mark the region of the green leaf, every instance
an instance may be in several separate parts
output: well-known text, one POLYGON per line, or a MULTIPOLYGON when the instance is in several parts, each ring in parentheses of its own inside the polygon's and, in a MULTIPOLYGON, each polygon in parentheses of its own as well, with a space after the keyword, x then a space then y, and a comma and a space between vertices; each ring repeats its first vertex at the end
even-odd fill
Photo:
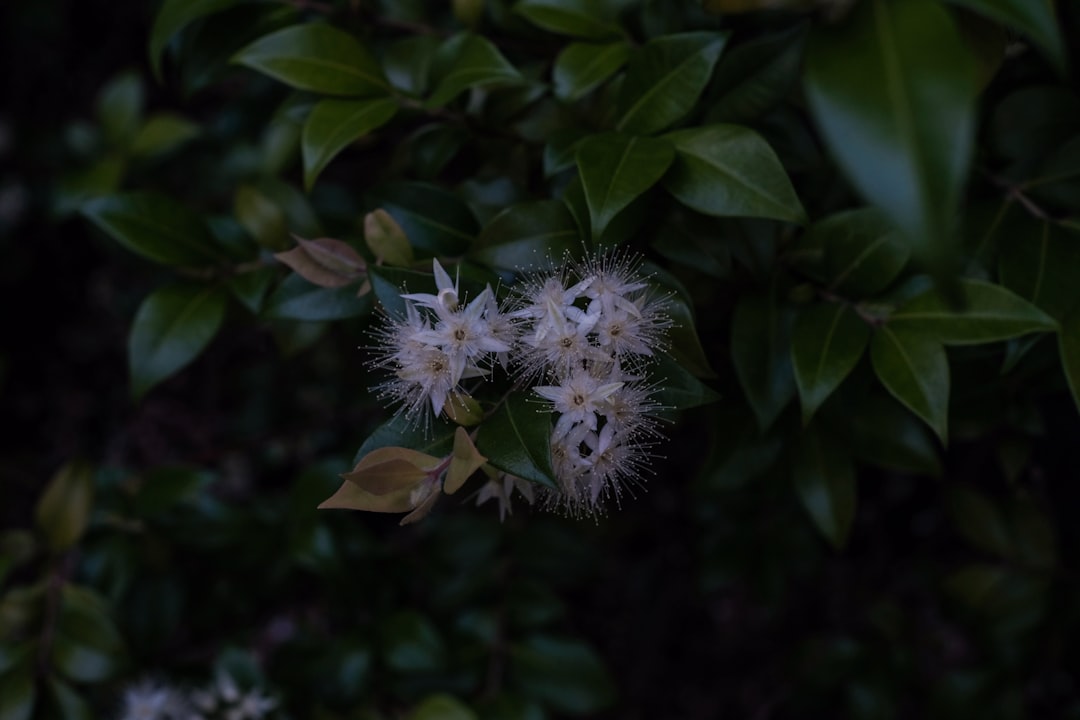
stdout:
POLYGON ((622 36, 622 30, 613 20, 609 11, 611 4, 601 0, 522 0, 514 6, 514 11, 536 26, 557 34, 583 38, 600 40, 622 36))
POLYGON ((386 620, 383 629, 387 664, 395 670, 404 673, 429 672, 441 669, 445 661, 446 649, 436 627, 426 617, 414 612, 400 612, 386 620))
POLYGON ((197 124, 180 116, 169 113, 161 113, 149 118, 135 137, 131 147, 132 154, 137 157, 149 157, 163 155, 175 149, 199 135, 201 130, 197 124))
POLYGON ((1003 287, 982 281, 966 279, 959 282, 959 299, 962 304, 962 309, 953 309, 935 288, 911 299, 890 315, 888 325, 897 330, 908 330, 936 338, 941 343, 959 345, 987 343, 1016 337, 1032 332, 1052 331, 1057 329, 1057 322, 1039 309, 1003 287))
POLYGON ((510 647, 511 669, 515 682, 525 696, 539 700, 559 713, 586 716, 595 716, 615 700, 615 689, 607 670, 599 656, 590 648, 579 640, 543 635, 536 635, 510 647))
POLYGON ((626 62, 630 53, 629 45, 622 41, 608 44, 572 43, 565 48, 556 59, 552 74, 555 96, 567 102, 576 101, 597 87, 617 72, 626 62))
POLYGON ((886 325, 875 330, 870 347, 872 364, 878 377, 889 392, 928 424, 943 442, 947 442, 948 403, 950 382, 947 358, 941 343, 934 338, 914 331, 898 330, 886 325))
POLYGON ((651 370, 650 375, 658 383, 657 392, 651 397, 665 408, 676 410, 684 410, 713 403, 720 399, 720 395, 699 380, 684 368, 673 358, 665 354, 660 356, 651 370))
POLYGON ((272 267, 260 267, 251 271, 235 275, 228 279, 228 287, 236 299, 254 314, 258 314, 262 309, 264 301, 270 288, 278 277, 278 271, 272 267))
POLYGON ((124 652, 122 639, 109 616, 107 608, 99 597, 89 590, 71 585, 64 585, 61 595, 61 605, 51 657, 56 668, 68 678, 77 682, 96 683, 107 679, 117 671, 124 652))
POLYGON ((93 505, 94 489, 92 474, 89 467, 80 463, 70 463, 61 468, 52 478, 38 502, 35 513, 37 525, 47 539, 53 553, 60 553, 77 543, 88 524, 93 505))
POLYGON ((143 85, 140 76, 132 71, 118 76, 105 86, 98 98, 97 108, 98 118, 107 141, 111 147, 124 150, 129 148, 140 127, 145 101, 143 85))
POLYGON ((1060 361, 1070 390, 1076 406, 1080 411, 1080 310, 1079 308, 1062 321, 1058 337, 1060 361))
POLYGON ((734 47, 724 55, 717 66, 709 94, 717 99, 713 101, 706 117, 706 123, 739 123, 754 120, 786 98, 797 81, 803 58, 806 35, 806 25, 799 25, 789 31, 768 35, 734 47))
POLYGON ((479 229, 475 216, 465 203, 456 195, 433 185, 411 182, 396 182, 382 185, 373 199, 375 206, 380 206, 394 218, 405 232, 412 246, 434 255, 447 256, 461 255, 466 251, 479 229))
POLYGON ((465 34, 450 39, 444 47, 445 53, 454 58, 449 64, 427 103, 428 108, 436 108, 444 106, 466 90, 475 87, 485 87, 493 85, 511 85, 523 82, 523 78, 519 71, 511 64, 489 40, 475 35, 465 34))
POLYGON ((457 426, 440 418, 433 419, 430 429, 413 419, 397 414, 381 425, 366 439, 357 452, 354 461, 354 465, 372 451, 384 447, 402 447, 435 456, 445 456, 452 452, 457 426))
POLYGON ((156 16, 150 33, 149 46, 149 58, 154 75, 160 83, 162 77, 161 66, 162 56, 169 41, 191 23, 200 18, 223 11, 238 4, 244 0, 165 0, 156 16))
POLYGON ((405 292, 434 292, 434 281, 430 274, 398 268, 373 266, 369 268, 369 275, 374 293, 385 312, 392 316, 405 318, 406 310, 405 302, 401 295, 405 292))
POLYGON ((802 311, 795 322, 791 343, 792 363, 796 382, 802 404, 803 424, 807 424, 816 411, 856 366, 866 347, 870 336, 870 328, 849 306, 841 303, 819 303, 802 311))
POLYGON ((352 35, 329 25, 318 23, 308 23, 288 27, 265 36, 242 49, 232 58, 232 62, 243 65, 267 75, 297 89, 330 95, 358 97, 385 95, 388 91, 388 86, 374 57, 352 35))
POLYGON ((129 250, 155 262, 171 265, 207 265, 222 261, 222 256, 215 246, 213 238, 203 218, 168 196, 149 192, 140 192, 114 195, 91 200, 82 207, 82 213, 99 228, 129 250))
POLYGON ((233 205, 235 218, 254 239, 263 247, 277 251, 284 250, 290 246, 288 224, 284 209, 254 186, 244 184, 237 187, 233 205))
POLYGON ((94 716, 86 702, 79 693, 62 680, 51 676, 48 681, 48 686, 52 701, 58 711, 60 720, 93 720, 94 716))
POLYGON ((0 676, 0 720, 31 720, 35 706, 36 694, 33 667, 28 665, 17 670, 0 676))
POLYGON ((469 253, 470 258, 489 267, 519 272, 546 267, 551 260, 561 260, 564 254, 580 249, 581 241, 577 224, 564 203, 558 200, 541 200, 512 206, 498 214, 481 232, 469 253))
POLYGON ((444 694, 438 694, 427 697, 407 716, 406 720, 478 720, 478 716, 468 707, 452 696, 444 694))
POLYGON ((792 477, 803 504, 816 526, 836 549, 842 549, 847 542, 856 509, 856 480, 853 463, 846 448, 811 424, 800 436, 792 456, 792 477))
POLYGON ((508 396, 491 417, 484 421, 479 428, 475 444, 478 451, 487 457, 492 466, 523 479, 557 489, 551 458, 551 414, 543 410, 539 403, 529 401, 527 392, 517 392, 508 396))
POLYGON ((880 467, 901 472, 940 477, 942 470, 937 443, 925 424, 899 404, 884 395, 874 394, 864 398, 855 408, 849 423, 852 434, 851 448, 859 460, 880 467))
POLYGON ((767 429, 776 419, 795 393, 796 386, 791 363, 790 342, 793 314, 789 309, 778 306, 774 299, 761 295, 746 294, 739 300, 733 316, 731 352, 736 375, 761 429, 767 429))
POLYGON ((684 117, 691 111, 708 82, 715 64, 727 41, 728 33, 691 32, 665 36, 651 40, 631 55, 625 79, 620 89, 616 107, 617 130, 634 134, 650 134, 660 131, 684 117))
POLYGON ((142 397, 150 388, 174 374, 195 359, 210 342, 221 326, 226 310, 226 296, 217 288, 183 284, 175 284, 160 288, 144 300, 136 314, 130 334, 128 350, 133 396, 137 399, 142 397))
POLYGON ((863 298, 878 293, 890 285, 904 268, 910 256, 910 247, 880 210, 873 208, 860 208, 835 214, 813 224, 799 243, 799 249, 821 249, 824 259, 820 278, 830 289, 854 298, 863 298))
POLYGON ((1080 294, 1076 290, 1077 269, 1080 265, 1080 235, 1069 232, 1049 220, 1036 221, 1032 219, 1015 231, 1002 233, 998 240, 999 252, 998 271, 1001 284, 1058 320, 1062 320, 1080 306, 1080 294))
POLYGON ((393 267, 409 267, 415 262, 412 248, 404 231, 400 226, 385 210, 377 209, 364 216, 363 226, 365 243, 374 255, 376 260, 393 267))
POLYGON ((266 301, 264 316, 271 318, 298 320, 311 322, 316 321, 338 320, 365 315, 371 312, 372 302, 369 295, 357 297, 357 283, 335 288, 324 288, 313 284, 296 274, 290 274, 266 301))
POLYGON ((674 158, 672 146, 664 140, 613 133, 606 133, 586 138, 578 148, 576 158, 590 215, 593 240, 599 240, 604 230, 614 217, 661 178, 674 158))
POLYGON ((976 67, 965 42, 960 38, 945 8, 929 0, 904 1, 870 0, 857 4, 845 21, 827 29, 818 28, 810 41, 804 82, 810 108, 830 150, 854 185, 870 202, 881 208, 927 260, 940 270, 946 267, 955 251, 954 222, 971 159, 974 135, 974 102, 977 89, 976 67))
POLYGON ((390 98, 368 100, 324 100, 315 105, 303 126, 302 147, 305 187, 310 191, 317 177, 328 163, 347 146, 390 121, 397 112, 397 102, 390 98))
POLYGON ((666 189, 685 205, 708 215, 771 218, 801 224, 806 222, 805 213, 781 163, 768 143, 754 131, 736 125, 714 125, 679 131, 663 136, 675 146, 677 159, 664 181, 666 189))
POLYGON ((1049 0, 947 0, 953 4, 964 7, 1018 31, 1034 41, 1046 54, 1055 66, 1059 73, 1064 73, 1067 65, 1067 52, 1061 36, 1053 2, 1049 0))

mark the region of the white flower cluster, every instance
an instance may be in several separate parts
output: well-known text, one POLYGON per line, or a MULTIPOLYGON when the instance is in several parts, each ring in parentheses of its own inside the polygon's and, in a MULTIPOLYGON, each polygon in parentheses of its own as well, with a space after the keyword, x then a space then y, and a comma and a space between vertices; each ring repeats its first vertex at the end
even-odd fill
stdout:
POLYGON ((226 673, 220 673, 214 683, 204 689, 185 691, 166 684, 144 680, 125 689, 119 720, 263 720, 270 717, 277 706, 277 701, 263 694, 257 689, 242 691, 234 679, 226 673))
MULTIPOLYGON (((655 416, 660 407, 651 399, 653 388, 648 381, 649 360, 662 346, 671 321, 665 310, 667 299, 653 294, 638 274, 635 262, 623 255, 608 255, 526 278, 513 294, 509 309, 500 309, 490 285, 466 305, 460 301, 458 286, 437 261, 433 263, 437 294, 404 294, 405 316, 391 319, 377 332, 380 347, 375 366, 391 371, 391 378, 378 387, 381 397, 399 405, 408 417, 427 416, 428 405, 437 417, 452 399, 464 397, 461 380, 488 376, 495 363, 514 372, 519 385, 527 384, 558 415, 551 438, 553 465, 561 492, 545 494, 546 503, 577 515, 594 515, 608 498, 618 499, 624 484, 640 481, 650 449, 658 436, 655 416)), ((513 488, 525 484, 512 477, 493 477, 482 499, 499 498, 500 514, 506 513, 513 488)))

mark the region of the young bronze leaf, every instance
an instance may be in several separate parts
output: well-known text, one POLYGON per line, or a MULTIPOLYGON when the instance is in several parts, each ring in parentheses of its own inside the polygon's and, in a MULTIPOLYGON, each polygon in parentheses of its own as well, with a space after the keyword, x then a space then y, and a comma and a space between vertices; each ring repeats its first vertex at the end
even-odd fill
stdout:
POLYGON ((373 451, 362 458, 352 471, 341 475, 343 479, 374 495, 386 495, 407 488, 411 488, 429 476, 431 471, 442 463, 440 459, 417 451, 399 447, 384 447, 373 451))
POLYGON ((321 287, 333 288, 344 287, 363 275, 366 268, 364 260, 354 249, 342 241, 330 238, 321 238, 309 240, 294 236, 299 245, 289 251, 275 254, 277 259, 288 266, 299 275, 310 282, 321 287))
POLYGON ((463 427, 459 427, 455 433, 454 448, 449 468, 443 488, 447 494, 453 494, 466 482, 469 477, 487 461, 486 457, 479 453, 468 433, 463 427))
POLYGON ((388 265, 398 267, 408 267, 412 265, 414 258, 413 252, 405 232, 389 213, 380 208, 375 210, 364 217, 364 231, 365 241, 378 260, 388 265))

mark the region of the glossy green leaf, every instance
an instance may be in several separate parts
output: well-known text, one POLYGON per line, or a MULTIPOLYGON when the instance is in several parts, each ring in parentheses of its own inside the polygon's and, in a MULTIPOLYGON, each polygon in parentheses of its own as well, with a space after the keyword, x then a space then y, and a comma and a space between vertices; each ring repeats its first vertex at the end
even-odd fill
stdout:
POLYGON ((670 143, 664 140, 613 133, 605 133, 587 138, 579 146, 576 157, 591 220, 591 231, 594 239, 599 239, 612 219, 635 199, 650 188, 662 177, 674 158, 674 151, 670 143))
POLYGON ((664 129, 687 115, 693 108, 708 82, 714 67, 727 41, 727 33, 691 32, 665 36, 651 40, 631 55, 625 79, 620 88, 616 107, 617 131, 635 134, 651 134, 664 129))
POLYGON ((804 53, 806 26, 799 26, 789 31, 763 36, 732 48, 719 60, 709 92, 710 97, 714 97, 706 117, 705 123, 738 123, 753 120, 781 102, 791 91, 798 79, 804 53))
POLYGON ((747 294, 740 298, 735 310, 732 322, 731 352, 736 375, 761 429, 767 429, 776 419, 795 393, 796 386, 792 368, 790 344, 794 316, 790 310, 780 306, 771 298, 759 295, 747 294))
POLYGON ((393 87, 414 97, 420 96, 427 90, 432 64, 441 42, 437 37, 425 35, 413 35, 395 41, 386 48, 382 56, 382 61, 385 74, 393 87))
POLYGON ((499 469, 523 479, 557 489, 551 458, 551 416, 540 403, 530 401, 527 391, 510 394, 499 407, 479 428, 475 443, 478 451, 487 457, 490 464, 499 469))
POLYGON ((175 200, 167 196, 149 192, 138 192, 107 196, 90 201, 82 207, 82 213, 99 228, 128 249, 152 261, 170 265, 207 265, 221 261, 223 255, 218 250, 203 218, 175 200))
POLYGON ((807 424, 816 411, 855 367, 864 352, 870 336, 870 328, 849 306, 841 303, 819 303, 801 311, 794 325, 791 342, 792 363, 796 382, 801 400, 803 423, 807 424))
POLYGON ((1080 411, 1080 309, 1072 313, 1061 322, 1058 339, 1060 360, 1070 390, 1076 406, 1080 411))
POLYGON ((590 39, 602 40, 607 38, 618 37, 622 34, 622 30, 614 21, 610 12, 612 5, 604 0, 521 0, 514 7, 514 11, 536 26, 557 34, 590 39))
POLYGON ((431 274, 405 269, 382 266, 369 268, 369 275, 374 293, 384 311, 393 316, 404 317, 406 312, 405 303, 401 296, 405 292, 435 292, 434 283, 431 274))
POLYGON ((832 290, 856 299, 868 297, 885 289, 893 282, 906 265, 910 256, 910 246, 881 211, 874 208, 862 208, 837 213, 813 224, 798 244, 799 249, 820 249, 823 259, 820 270, 820 278, 832 290))
POLYGON ((511 670, 516 684, 525 696, 539 700, 557 712, 583 716, 594 716, 615 700, 615 690, 608 672, 600 658, 592 649, 578 640, 542 635, 536 635, 510 647, 511 670))
POLYGON ((732 125, 714 125, 678 131, 665 136, 676 148, 676 160, 664 181, 665 186, 682 204, 709 215, 771 218, 800 224, 806 221, 805 213, 782 165, 773 150, 761 136, 748 128, 732 125))
POLYGON ((493 85, 511 85, 521 83, 523 79, 521 74, 488 39, 479 36, 467 34, 457 36, 448 41, 445 52, 453 58, 445 70, 427 103, 428 108, 436 108, 444 106, 466 90, 475 87, 485 87, 493 85))
POLYGON ((936 339, 942 343, 960 345, 985 343, 1012 338, 1033 332, 1043 332, 1057 330, 1057 324, 1054 319, 1020 297, 1000 286, 977 280, 961 280, 959 284, 959 299, 963 305, 961 309, 953 309, 937 290, 931 289, 911 299, 890 315, 888 325, 895 329, 912 331, 936 339))
POLYGON ((261 310, 267 294, 279 275, 277 269, 270 267, 259 267, 249 272, 245 272, 231 277, 228 282, 229 289, 237 299, 253 314, 258 314, 261 310))
POLYGON ((651 398, 665 408, 676 410, 684 410, 713 403, 720 399, 720 395, 706 385, 684 368, 673 358, 667 355, 661 355, 651 371, 651 377, 655 378, 658 385, 656 393, 651 398))
POLYGON ((974 135, 974 102, 977 89, 976 69, 967 46, 960 38, 946 9, 932 0, 869 0, 856 5, 845 21, 830 28, 815 30, 808 49, 805 83, 810 109, 834 157, 863 196, 883 210, 928 261, 941 270, 955 253, 954 222, 971 159, 974 135))
POLYGON ((882 394, 873 394, 863 398, 850 416, 849 424, 852 435, 851 447, 855 457, 861 461, 880 467, 901 472, 940 477, 942 470, 937 442, 925 424, 893 399, 882 394))
POLYGON ((235 54, 231 61, 258 71, 297 89, 330 95, 359 97, 384 95, 389 89, 376 60, 355 37, 330 25, 319 23, 306 23, 285 28, 260 38, 235 54))
POLYGON ((200 18, 223 11, 238 4, 244 0, 165 0, 158 11, 150 33, 149 46, 149 60, 155 76, 160 82, 162 76, 161 67, 164 50, 171 39, 191 23, 200 18))
POLYGON ((607 80, 625 64, 630 54, 630 48, 624 41, 606 44, 582 43, 572 43, 565 48, 556 59, 552 75, 555 95, 560 99, 569 102, 576 101, 607 80))
POLYGON ((310 190, 319 174, 332 159, 350 144, 387 123, 397 112, 397 102, 389 98, 368 100, 341 100, 331 99, 320 101, 313 109, 303 126, 302 147, 305 187, 310 190))
POLYGON ((284 209, 257 188, 251 185, 244 184, 238 187, 234 197, 233 210, 236 219, 259 245, 271 250, 280 251, 290 247, 288 223, 284 209))
POLYGON ((94 485, 91 469, 83 464, 73 463, 64 466, 53 476, 38 502, 35 512, 35 519, 38 527, 46 537, 51 550, 56 553, 66 550, 79 541, 88 524, 93 505, 94 485))
POLYGON ((872 364, 878 377, 889 392, 930 426, 943 442, 947 442, 947 428, 950 381, 948 361, 942 344, 933 337, 913 331, 897 330, 887 324, 875 330, 870 347, 872 364))
POLYGON ((129 339, 128 351, 133 396, 138 400, 152 387, 174 374, 194 360, 216 335, 223 321, 226 307, 226 296, 217 288, 183 284, 175 284, 160 288, 144 300, 135 316, 129 339))
POLYGON ((138 157, 151 157, 168 153, 186 143, 199 135, 201 130, 197 124, 180 116, 169 113, 162 113, 150 117, 136 135, 131 147, 132 154, 138 157))
POLYGON ((387 211, 402 228, 414 248, 442 256, 454 256, 463 254, 478 232, 479 226, 472 212, 460 197, 434 185, 411 182, 399 182, 382 185, 374 198, 375 204, 387 211))
POLYGON ((0 675, 0 720, 30 720, 34 711, 36 700, 36 691, 33 670, 32 666, 25 666, 17 670, 0 675))
POLYGON ((1060 321, 1071 314, 1080 304, 1080 295, 1076 288, 1077 270, 1080 265, 1080 234, 1068 231, 1048 220, 1038 221, 1031 219, 1010 232, 1002 233, 998 241, 998 273, 1002 285, 1060 321))
POLYGON ((98 96, 97 109, 98 118, 107 142, 114 148, 124 150, 129 149, 140 127, 145 103, 145 95, 141 78, 135 72, 127 72, 117 76, 104 87, 98 96))
POLYGON ((393 267, 410 267, 414 262, 414 255, 408 239, 400 225, 384 210, 378 208, 364 216, 363 226, 365 243, 374 255, 377 261, 393 267))
POLYGON ((580 249, 581 241, 577 224, 564 203, 558 200, 544 200, 515 205, 499 213, 481 232, 469 253, 471 259, 494 268, 520 272, 548 266, 551 260, 559 260, 567 253, 580 249))
POLYGON ((947 0, 953 4, 967 8, 1024 34, 1039 46, 1060 72, 1065 71, 1067 60, 1066 50, 1061 36, 1053 2, 1049 0, 947 0))
POLYGON ((338 288, 324 288, 313 284, 296 274, 290 274, 265 302, 264 316, 271 318, 310 321, 338 320, 365 315, 371 312, 372 302, 369 295, 357 297, 358 282, 338 288))
POLYGON ((400 612, 387 619, 382 629, 386 651, 386 662, 392 668, 400 672, 421 672, 439 670, 444 663, 446 652, 445 645, 437 629, 426 617, 414 612, 400 612))
POLYGON ((854 467, 848 450, 835 439, 826 435, 812 424, 800 434, 792 456, 792 478, 803 504, 817 528, 836 549, 842 549, 846 544, 851 529, 856 507, 856 480, 854 467))
POLYGON ((71 585, 65 585, 61 593, 61 603, 52 652, 52 662, 60 672, 72 681, 93 683, 102 681, 113 675, 119 668, 124 652, 122 639, 111 619, 102 599, 89 590, 71 585))
POLYGON ((406 417, 401 414, 396 414, 373 431, 357 451, 354 464, 358 463, 360 459, 374 450, 384 447, 402 447, 437 456, 444 456, 452 452, 457 425, 439 418, 433 419, 430 429, 416 419, 406 417))
POLYGON ((48 679, 49 694, 61 720, 94 720, 94 716, 88 704, 79 693, 69 685, 56 677, 48 679))
POLYGON ((441 694, 427 697, 407 716, 405 720, 478 720, 478 716, 468 707, 452 696, 441 694))

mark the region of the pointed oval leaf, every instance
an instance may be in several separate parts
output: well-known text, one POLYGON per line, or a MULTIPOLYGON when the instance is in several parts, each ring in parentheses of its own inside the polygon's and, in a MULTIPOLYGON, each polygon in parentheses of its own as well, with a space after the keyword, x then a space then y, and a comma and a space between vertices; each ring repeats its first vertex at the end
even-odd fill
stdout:
POLYGON ((1080 304, 1080 295, 1076 288, 1076 268, 1080 267, 1080 234, 1069 232, 1049 220, 1038 221, 1025 218, 1026 222, 1011 232, 1002 233, 998 241, 999 253, 998 272, 1002 285, 1029 301, 1059 321, 1070 315, 1080 304))
POLYGON ((947 443, 947 424, 950 377, 947 359, 943 346, 934 338, 917 332, 893 329, 889 324, 876 330, 871 341, 871 358, 875 373, 889 392, 931 427, 943 443, 947 443))
POLYGON ((888 323, 891 328, 908 330, 936 338, 940 343, 956 345, 979 344, 1008 339, 1029 333, 1053 331, 1057 329, 1057 322, 1033 305, 1001 286, 978 280, 965 279, 959 282, 959 299, 962 303, 962 309, 954 309, 936 289, 929 290, 911 299, 889 316, 888 323))
POLYGON ((452 458, 447 473, 443 488, 446 494, 452 494, 461 488, 471 475, 487 462, 487 458, 477 450, 468 432, 463 427, 459 427, 455 432, 452 458))
POLYGON ((377 495, 364 490, 354 483, 345 480, 337 491, 329 498, 318 505, 318 509, 336 509, 359 510, 386 513, 404 513, 415 509, 412 497, 416 484, 384 495, 377 495))
POLYGON ((393 267, 410 267, 414 261, 414 256, 407 237, 399 224, 384 210, 380 208, 365 215, 363 224, 365 243, 378 260, 393 267))
POLYGON ((805 83, 810 109, 834 157, 861 194, 884 211, 919 251, 921 255, 942 268, 954 251, 953 226, 972 155, 977 72, 968 47, 958 34, 945 8, 929 0, 904 1, 870 0, 857 4, 845 21, 828 29, 816 28, 808 49, 805 83))
POLYGON ((1064 72, 1067 64, 1067 55, 1052 2, 1034 0, 947 0, 953 4, 967 8, 988 18, 1015 29, 1035 42, 1053 63, 1059 72, 1064 72))
POLYGON ((787 97, 798 78, 805 47, 806 27, 802 25, 785 32, 768 35, 742 44, 725 53, 717 66, 709 92, 709 97, 715 97, 706 117, 706 123, 741 123, 755 119, 787 97))
POLYGON ((576 101, 614 75, 626 62, 630 53, 629 47, 624 41, 606 44, 582 43, 572 43, 565 48, 556 59, 552 75, 555 95, 560 99, 569 102, 576 101))
POLYGON ((660 37, 650 41, 631 55, 625 79, 620 89, 616 107, 617 131, 636 134, 650 134, 662 130, 688 114, 694 106, 708 82, 714 67, 727 41, 728 33, 691 32, 660 37))
POLYGON ((611 5, 600 0, 522 0, 514 6, 514 11, 536 26, 557 34, 583 38, 601 40, 622 35, 622 30, 611 18, 608 11, 611 5))
POLYGON ((149 39, 149 58, 153 72, 158 81, 162 80, 161 64, 164 51, 170 40, 187 26, 199 18, 221 12, 245 0, 164 0, 154 20, 149 39))
POLYGON ((215 336, 224 320, 227 296, 218 288, 184 284, 176 284, 160 288, 144 300, 136 314, 130 334, 128 350, 133 396, 139 398, 155 385, 174 374, 194 360, 215 336))
POLYGON ((792 456, 792 478, 803 504, 817 528, 837 550, 843 549, 849 536, 856 508, 856 480, 853 463, 847 449, 812 425, 800 435, 792 456))
POLYGON ((780 306, 770 297, 748 294, 742 297, 735 309, 732 324, 732 358, 737 377, 761 429, 768 429, 794 395, 796 388, 791 362, 790 344, 793 313, 788 309, 780 306))
POLYGON ((161 113, 149 118, 139 131, 134 140, 131 147, 132 154, 137 157, 152 157, 166 154, 199 135, 202 130, 199 125, 178 115, 167 113, 161 113))
POLYGON ((773 150, 762 137, 750 129, 732 125, 713 125, 674 132, 665 136, 676 148, 676 160, 664 181, 665 188, 685 205, 708 215, 770 218, 802 224, 806 221, 805 213, 782 165, 773 150))
POLYGON ((933 436, 925 424, 902 406, 883 394, 871 394, 855 407, 849 423, 852 434, 852 451, 859 460, 882 468, 903 472, 940 477, 942 470, 938 446, 933 436))
POLYGON ((590 215, 593 238, 599 239, 607 226, 615 216, 635 199, 655 184, 664 174, 674 158, 674 151, 670 143, 661 139, 638 137, 617 133, 605 133, 588 138, 582 142, 577 151, 576 158, 590 215))
POLYGON ((557 200, 544 200, 514 205, 495 216, 481 232, 469 255, 474 260, 490 267, 519 272, 546 267, 550 260, 561 258, 567 252, 579 248, 581 243, 577 224, 564 202, 557 200))
POLYGON ((427 102, 428 108, 436 108, 444 106, 466 90, 475 87, 498 85, 517 84, 523 82, 521 74, 488 39, 466 33, 450 39, 444 47, 445 53, 453 58, 427 102))
POLYGON ((799 248, 820 248, 823 254, 822 279, 830 289, 858 299, 880 292, 893 282, 906 265, 910 255, 909 245, 882 212, 875 208, 861 208, 837 213, 813 224, 799 243, 799 248))
POLYGON ((99 198, 86 203, 81 212, 98 227, 128 249, 152 261, 169 265, 206 265, 221 262, 223 258, 203 218, 183 205, 165 195, 147 192, 121 194, 99 198))
POLYGON ((475 217, 464 201, 456 195, 434 185, 412 182, 399 182, 382 185, 373 199, 375 205, 380 206, 393 217, 405 233, 413 247, 440 256, 454 256, 463 254, 476 235, 479 227, 475 217))
POLYGON ((360 459, 352 471, 340 475, 343 479, 374 495, 382 496, 407 488, 413 487, 429 476, 430 472, 441 463, 441 459, 415 450, 399 447, 383 447, 374 450, 360 459))
POLYGON ((490 464, 499 469, 523 479, 557 489, 551 458, 551 415, 538 404, 527 401, 527 392, 517 392, 509 395, 496 412, 479 427, 476 442, 477 451, 488 457, 490 464))
POLYGON ((80 463, 71 463, 61 468, 50 481, 36 506, 35 517, 38 527, 45 536, 53 552, 59 553, 74 545, 82 535, 88 523, 93 504, 94 484, 90 468, 80 463))
POLYGON ((389 97, 369 100, 324 100, 315 105, 304 124, 301 145, 304 168, 304 186, 310 191, 318 175, 333 158, 353 142, 377 129, 391 120, 397 111, 397 102, 389 97))
POLYGON ((380 426, 366 439, 357 452, 354 464, 377 448, 393 446, 407 447, 429 455, 444 456, 452 452, 457 426, 438 418, 433 420, 429 429, 402 415, 396 415, 380 426))
POLYGON ((258 71, 297 89, 330 95, 358 97, 384 95, 389 89, 377 62, 365 47, 353 36, 332 26, 320 23, 308 23, 288 27, 269 34, 248 45, 233 56, 232 61, 258 71))
POLYGON ((318 287, 297 274, 290 274, 266 301, 264 315, 269 318, 308 321, 319 321, 336 320, 365 315, 372 311, 372 301, 368 294, 358 298, 356 283, 336 288, 318 287))
POLYGON ((861 357, 869 340, 870 328, 849 306, 841 303, 816 304, 802 311, 794 324, 791 346, 793 369, 802 405, 803 423, 807 424, 817 409, 851 372, 861 357))

